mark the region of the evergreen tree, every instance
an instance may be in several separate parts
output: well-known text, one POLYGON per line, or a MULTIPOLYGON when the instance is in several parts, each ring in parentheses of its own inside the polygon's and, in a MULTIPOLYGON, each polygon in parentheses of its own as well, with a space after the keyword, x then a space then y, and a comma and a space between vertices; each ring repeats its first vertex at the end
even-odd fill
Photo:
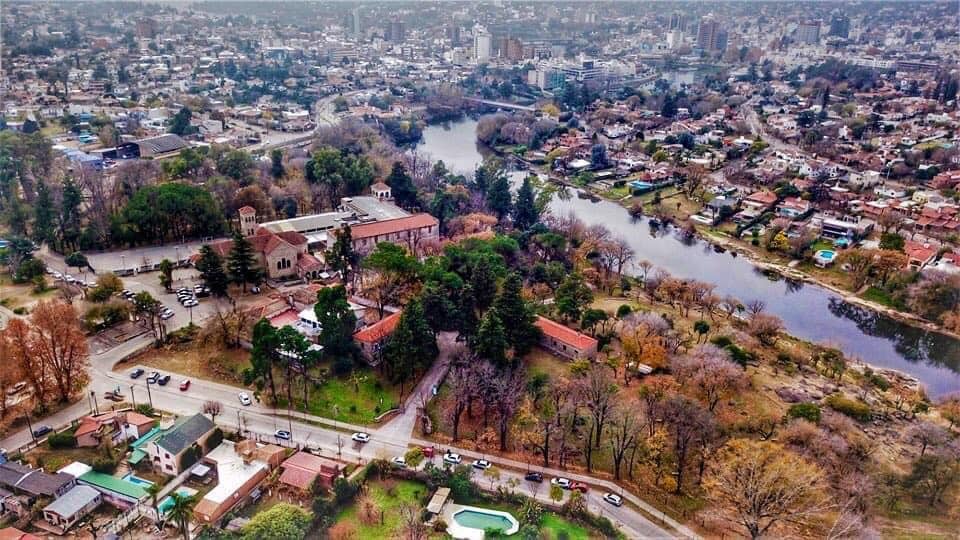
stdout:
POLYGON ((315 313, 321 328, 319 339, 319 344, 323 346, 324 354, 333 357, 352 357, 355 351, 355 347, 352 337, 356 327, 356 317, 347 300, 346 288, 340 285, 333 287, 327 287, 320 290, 317 295, 317 302, 314 307, 315 313))
POLYGON ((496 295, 497 286, 495 277, 490 261, 486 258, 479 258, 473 266, 471 274, 470 286, 474 302, 476 307, 481 313, 486 312, 493 302, 496 295))
POLYGON ((664 100, 661 109, 661 115, 665 118, 672 118, 676 115, 677 111, 677 107, 675 98, 672 93, 668 93, 664 96, 664 100))
POLYGON ((197 269, 205 286, 209 288, 212 293, 217 296, 223 296, 226 294, 229 281, 225 272, 222 258, 208 245, 203 245, 200 249, 200 257, 196 264, 197 269))
POLYGON ((63 251, 70 249, 76 250, 81 231, 81 221, 80 208, 82 201, 82 194, 80 188, 74 183, 72 179, 68 179, 64 184, 61 205, 60 224, 62 245, 60 246, 63 251))
POLYGON ((385 181, 391 188, 392 195, 397 204, 402 207, 414 207, 419 205, 417 190, 413 183, 404 166, 401 162, 398 161, 393 163, 392 169, 390 174, 385 181))
POLYGON ((336 239, 331 249, 327 251, 326 256, 327 262, 334 271, 339 272, 344 282, 348 282, 350 274, 357 268, 359 258, 353 249, 352 240, 352 232, 351 228, 347 223, 336 235, 336 239))
POLYGON ((159 278, 161 285, 165 290, 170 291, 172 287, 174 266, 173 262, 165 258, 160 263, 159 268, 160 274, 159 278))
POLYGON ((252 348, 250 357, 251 365, 251 373, 254 377, 261 378, 266 381, 270 389, 272 402, 276 403, 276 390, 273 372, 274 355, 277 348, 277 339, 276 330, 266 318, 262 318, 253 326, 252 339, 252 348))
POLYGON ((34 203, 34 211, 33 240, 39 243, 44 243, 53 244, 55 240, 55 212, 49 189, 45 182, 41 181, 38 185, 37 190, 37 197, 34 203))
POLYGON ((275 149, 271 151, 271 174, 276 179, 283 177, 285 171, 283 164, 283 151, 280 149, 275 149))
POLYGON ((196 128, 190 124, 192 113, 188 107, 182 107, 171 119, 168 130, 168 132, 174 134, 182 136, 190 134, 195 132, 196 128))
POLYGON ((567 276, 561 283, 557 289, 555 295, 555 303, 558 314, 566 320, 579 320, 584 308, 592 302, 593 298, 592 293, 585 283, 581 275, 575 273, 567 276))
POLYGON ((505 280, 502 289, 497 296, 492 309, 502 323, 506 340, 509 346, 513 348, 515 358, 519 358, 529 352, 540 338, 540 329, 535 325, 536 317, 533 311, 524 300, 521 295, 522 283, 521 277, 516 273, 510 273, 505 280))
POLYGON ((516 202, 513 209, 513 223, 515 228, 522 231, 527 230, 539 221, 539 210, 536 205, 534 192, 529 176, 523 180, 518 192, 516 202))
POLYGON ((426 284, 421 295, 422 306, 428 323, 435 333, 443 331, 452 331, 458 329, 457 321, 460 315, 456 301, 461 301, 460 292, 463 288, 463 283, 460 279, 460 287, 452 295, 439 284, 432 282, 426 284))
POLYGON ((506 337, 503 323, 492 309, 482 319, 476 334, 471 341, 471 349, 480 357, 489 360, 497 366, 505 366, 507 362, 506 351, 509 346, 506 337))
POLYGON ((428 323, 423 305, 419 299, 415 299, 408 303, 403 312, 392 336, 385 349, 385 366, 391 379, 401 385, 401 396, 403 392, 403 384, 415 374, 428 368, 436 358, 439 352, 434 331, 428 323))
POLYGON ((490 184, 486 194, 486 201, 487 205, 496 215, 501 220, 510 213, 512 205, 509 181, 505 174, 499 174, 494 179, 492 183, 490 184))
POLYGON ((257 283, 263 275, 257 264, 257 260, 250 242, 243 237, 237 230, 233 237, 233 244, 227 258, 227 271, 231 282, 242 285, 244 293, 248 283, 257 283))

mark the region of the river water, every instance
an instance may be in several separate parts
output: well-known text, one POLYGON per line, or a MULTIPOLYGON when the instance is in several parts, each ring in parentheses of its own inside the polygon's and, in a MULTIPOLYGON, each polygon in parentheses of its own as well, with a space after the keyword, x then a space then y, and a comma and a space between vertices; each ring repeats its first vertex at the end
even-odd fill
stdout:
MULTIPOLYGON (((677 277, 692 278, 715 284, 720 295, 734 295, 743 302, 762 300, 767 305, 767 311, 780 317, 789 333, 803 339, 837 347, 850 357, 856 357, 872 365, 897 369, 915 376, 924 384, 932 397, 960 390, 960 341, 910 326, 878 313, 844 302, 832 292, 817 285, 773 280, 759 271, 749 260, 726 253, 717 253, 704 241, 684 242, 676 234, 661 232, 654 234, 644 218, 636 221, 619 205, 605 200, 593 201, 574 196, 562 199, 555 197, 549 208, 557 215, 571 213, 589 225, 601 224, 630 243, 638 260, 645 260, 677 277)), ((485 151, 475 140, 476 120, 467 119, 457 122, 430 126, 424 130, 424 141, 417 149, 444 162, 449 170, 469 174, 482 161, 485 151)))

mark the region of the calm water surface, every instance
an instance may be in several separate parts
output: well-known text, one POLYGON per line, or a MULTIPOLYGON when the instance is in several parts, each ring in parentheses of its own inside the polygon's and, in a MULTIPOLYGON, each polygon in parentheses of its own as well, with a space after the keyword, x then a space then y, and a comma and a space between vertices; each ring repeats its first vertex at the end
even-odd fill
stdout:
MULTIPOLYGON (((621 206, 605 200, 593 201, 574 196, 566 199, 554 198, 550 210, 559 215, 571 213, 587 224, 602 224, 614 233, 628 240, 635 251, 637 260, 647 260, 677 277, 692 278, 716 284, 719 295, 732 295, 745 302, 757 299, 764 301, 769 312, 782 318, 788 332, 803 339, 836 346, 852 357, 858 357, 873 365, 897 369, 915 376, 923 382, 933 397, 960 390, 960 341, 915 328, 874 312, 844 302, 833 293, 817 285, 792 283, 785 280, 774 281, 761 273, 746 258, 716 253, 703 241, 683 242, 676 234, 660 232, 654 235, 645 219, 635 220, 621 206)), ((448 169, 465 174, 471 173, 483 158, 482 148, 477 145, 475 136, 476 120, 467 120, 428 127, 424 132, 424 141, 417 149, 445 162, 448 169)))

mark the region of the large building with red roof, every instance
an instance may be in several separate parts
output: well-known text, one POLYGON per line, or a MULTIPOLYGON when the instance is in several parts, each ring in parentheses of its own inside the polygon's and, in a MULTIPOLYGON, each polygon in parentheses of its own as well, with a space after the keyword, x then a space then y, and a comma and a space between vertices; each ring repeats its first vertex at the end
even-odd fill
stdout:
POLYGON ((542 332, 541 342, 542 346, 559 355, 571 359, 593 359, 598 351, 598 341, 594 338, 539 315, 535 324, 542 332))
POLYGON ((435 241, 439 239, 439 221, 427 212, 403 217, 352 226, 351 231, 354 250, 359 253, 370 253, 378 243, 387 242, 405 246, 413 252, 417 251, 418 246, 427 241, 435 241))
POLYGON ((368 363, 374 366, 378 365, 382 357, 381 353, 383 347, 396 328, 402 312, 396 312, 385 317, 379 321, 364 328, 354 334, 353 338, 360 349, 361 354, 368 363))

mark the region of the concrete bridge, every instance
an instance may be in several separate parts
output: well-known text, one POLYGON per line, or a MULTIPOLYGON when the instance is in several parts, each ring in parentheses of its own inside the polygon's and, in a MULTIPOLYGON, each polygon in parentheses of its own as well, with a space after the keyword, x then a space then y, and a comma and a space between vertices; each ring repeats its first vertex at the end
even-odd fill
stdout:
POLYGON ((507 109, 519 110, 529 112, 535 112, 536 108, 532 107, 511 103, 467 97, 463 99, 466 101, 507 109))

